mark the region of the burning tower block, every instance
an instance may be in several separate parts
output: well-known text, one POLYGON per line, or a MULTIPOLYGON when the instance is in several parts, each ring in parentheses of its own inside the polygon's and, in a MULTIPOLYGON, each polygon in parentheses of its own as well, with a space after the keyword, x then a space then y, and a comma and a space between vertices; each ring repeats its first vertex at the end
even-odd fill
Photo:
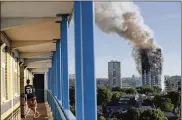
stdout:
POLYGON ((161 49, 159 48, 153 49, 155 48, 146 48, 144 49, 143 48, 139 49, 139 50, 141 58, 141 62, 142 76, 142 81, 143 85, 146 85, 157 86, 161 87, 161 82, 162 66, 162 56, 161 49))

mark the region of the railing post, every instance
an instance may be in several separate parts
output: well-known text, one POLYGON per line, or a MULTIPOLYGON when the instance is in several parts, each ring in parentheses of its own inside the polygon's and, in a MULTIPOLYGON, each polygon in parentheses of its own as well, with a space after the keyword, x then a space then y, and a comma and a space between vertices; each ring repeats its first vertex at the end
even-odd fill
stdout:
POLYGON ((97 115, 96 86, 95 76, 94 69, 94 20, 94 13, 93 8, 94 10, 93 2, 91 1, 87 1, 77 2, 76 0, 74 8, 75 15, 75 49, 76 55, 75 53, 76 59, 76 99, 77 103, 76 108, 76 114, 77 119, 82 120, 97 120, 97 115), (80 98, 78 97, 82 95, 83 99, 83 102, 79 102, 80 98), (77 113, 79 109, 83 111, 83 113, 77 113), (82 115, 82 118, 78 118, 79 116, 78 114, 82 115))
POLYGON ((57 56, 57 81, 58 87, 57 88, 58 100, 61 101, 62 101, 62 91, 61 88, 62 90, 61 85, 61 72, 60 59, 61 61, 60 57, 61 51, 60 52, 61 48, 60 50, 61 39, 57 42, 56 46, 57 56))
POLYGON ((68 50, 67 45, 67 32, 68 24, 67 15, 62 15, 61 33, 61 39, 62 37, 61 44, 61 69, 62 85, 61 83, 63 90, 63 99, 62 97, 63 101, 62 101, 63 103, 63 108, 65 109, 69 109, 69 88, 68 73, 68 52, 67 48, 68 50))

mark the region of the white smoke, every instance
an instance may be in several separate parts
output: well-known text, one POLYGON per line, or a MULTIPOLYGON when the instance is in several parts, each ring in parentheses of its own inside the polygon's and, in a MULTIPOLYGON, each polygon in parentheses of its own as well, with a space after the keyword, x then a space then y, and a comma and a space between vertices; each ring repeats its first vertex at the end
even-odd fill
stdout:
POLYGON ((140 13, 138 6, 131 2, 95 2, 95 17, 96 23, 100 29, 107 33, 117 33, 121 36, 128 40, 136 47, 142 48, 149 47, 153 47, 154 45, 154 37, 153 32, 145 23, 144 25, 144 20, 140 13))
POLYGON ((145 24, 144 21, 143 17, 141 15, 139 7, 132 2, 95 2, 95 20, 98 27, 103 31, 109 34, 110 33, 115 33, 119 35, 129 41, 133 46, 133 50, 132 54, 134 58, 136 64, 136 68, 141 75, 141 71, 142 73, 141 62, 140 49, 144 49, 146 48, 149 50, 147 54, 149 58, 149 62, 151 65, 151 71, 153 74, 157 74, 161 75, 162 73, 162 64, 163 60, 161 51, 156 53, 156 52, 159 47, 155 42, 154 39, 154 34, 150 27, 145 24))

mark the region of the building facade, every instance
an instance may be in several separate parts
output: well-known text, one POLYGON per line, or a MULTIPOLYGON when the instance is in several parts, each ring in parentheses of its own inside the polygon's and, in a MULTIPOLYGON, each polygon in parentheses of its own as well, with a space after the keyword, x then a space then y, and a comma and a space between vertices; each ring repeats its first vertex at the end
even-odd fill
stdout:
POLYGON ((1 93, 0 97, 1 101, 1 117, 0 119, 4 120, 5 119, 9 119, 20 120, 22 115, 24 115, 23 112, 27 110, 26 106, 22 105, 21 104, 20 96, 22 92, 23 94, 24 92, 24 87, 26 84, 26 80, 29 79, 30 79, 31 85, 33 82, 33 75, 31 71, 23 66, 20 65, 20 61, 18 61, 16 57, 18 56, 11 51, 9 51, 5 43, 1 45, 0 50, 0 79, 1 85, 0 89, 1 93), (13 104, 13 105, 10 104, 14 103, 13 104), (21 108, 21 112, 20 110, 21 108))
POLYGON ((165 91, 167 92, 174 91, 178 91, 178 90, 181 86, 180 80, 181 82, 181 76, 164 76, 165 84, 165 91))
POLYGON ((132 77, 128 77, 122 78, 122 88, 131 88, 140 87, 142 85, 141 80, 142 82, 141 77, 138 77, 133 75, 132 77))
POLYGON ((122 87, 121 76, 121 71, 120 62, 118 61, 111 61, 109 62, 108 63, 108 72, 109 86, 111 88, 116 87, 120 87, 121 88, 122 87))
POLYGON ((145 85, 156 86, 161 87, 161 72, 162 70, 161 49, 158 48, 156 51, 154 51, 150 49, 140 49, 141 60, 142 78, 142 83, 143 87, 145 85), (156 64, 151 64, 151 62, 153 62, 156 64), (150 57, 152 56, 157 56, 155 57, 150 57))

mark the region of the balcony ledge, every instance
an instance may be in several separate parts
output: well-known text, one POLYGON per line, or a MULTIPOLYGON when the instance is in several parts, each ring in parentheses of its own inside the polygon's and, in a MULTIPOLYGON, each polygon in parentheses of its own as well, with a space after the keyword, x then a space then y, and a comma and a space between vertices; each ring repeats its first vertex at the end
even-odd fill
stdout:
POLYGON ((68 119, 69 120, 76 120, 76 118, 73 114, 69 109, 65 109, 64 111, 68 119))

